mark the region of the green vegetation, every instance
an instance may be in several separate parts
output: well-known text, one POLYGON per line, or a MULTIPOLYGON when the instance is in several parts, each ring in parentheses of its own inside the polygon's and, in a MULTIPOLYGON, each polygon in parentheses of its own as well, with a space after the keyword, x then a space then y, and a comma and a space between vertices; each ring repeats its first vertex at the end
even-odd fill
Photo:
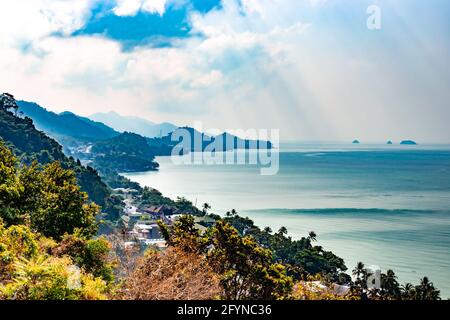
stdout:
POLYGON ((0 218, 0 299, 29 300, 89 300, 106 299, 106 295, 109 289, 107 283, 99 277, 95 277, 84 270, 74 266, 72 260, 67 256, 57 257, 47 253, 48 246, 55 246, 54 242, 31 231, 29 227, 24 225, 14 225, 6 228, 0 218))
POLYGON ((95 234, 97 226, 95 217, 99 212, 99 207, 93 203, 89 203, 87 194, 81 191, 78 185, 73 171, 62 168, 58 162, 51 163, 43 167, 34 162, 30 166, 24 165, 20 166, 12 153, 0 143, 0 218, 8 225, 20 223, 28 223, 32 229, 46 236, 59 240, 65 233, 72 233, 76 230, 85 236, 89 237, 95 234))
POLYGON ((140 195, 139 207, 144 208, 150 206, 157 206, 164 205, 175 208, 178 211, 185 214, 190 214, 196 216, 200 216, 204 213, 194 206, 192 202, 183 197, 178 197, 176 201, 162 195, 158 190, 147 187, 144 187, 140 195))
POLYGON ((10 150, 0 143, 0 299, 103 299, 112 280, 113 263, 110 257, 110 246, 105 239, 91 239, 98 229, 95 217, 99 211, 99 206, 88 201, 87 193, 82 192, 77 184, 74 172, 61 167, 60 163, 56 162, 41 166, 34 162, 30 165, 20 164, 10 150))
POLYGON ((177 247, 185 251, 205 255, 210 267, 219 277, 222 290, 221 295, 222 299, 237 300, 280 299, 284 298, 291 292, 293 284, 292 278, 288 277, 284 265, 272 262, 272 252, 258 245, 254 238, 249 236, 240 236, 236 229, 224 221, 218 221, 215 226, 209 229, 203 234, 196 228, 193 217, 185 214, 176 222, 170 231, 160 220, 159 224, 163 234, 169 246, 177 247))
POLYGON ((371 275, 370 271, 366 269, 363 263, 359 262, 353 271, 353 276, 355 277, 355 281, 351 283, 352 290, 354 294, 362 299, 381 300, 440 300, 440 291, 435 288, 432 282, 429 281, 428 277, 423 277, 418 285, 413 285, 410 283, 400 286, 393 270, 387 270, 387 272, 381 274, 381 288, 368 290, 367 281, 371 275))
MULTIPOLYGON (((100 205, 104 204, 105 200, 110 194, 107 186, 103 183, 95 170, 90 167, 83 167, 80 162, 75 161, 73 158, 69 158, 64 155, 62 148, 57 142, 35 128, 33 122, 30 118, 22 118, 15 115, 14 108, 0 104, 0 137, 8 147, 12 149, 15 155, 20 158, 20 162, 31 164, 34 160, 44 165, 58 160, 63 168, 73 170, 82 189, 89 194, 90 199, 100 205)), ((8 103, 11 105, 16 104, 12 96, 8 103)))
POLYGON ((142 136, 132 133, 125 132, 125 133, 107 140, 99 141, 93 144, 91 151, 94 155, 94 165, 100 168, 109 168, 120 172, 135 171, 144 171, 155 170, 158 168, 158 164, 153 161, 155 154, 147 143, 147 140, 142 136))
POLYGON ((261 245, 266 248, 271 248, 274 261, 282 263, 288 267, 289 274, 296 279, 301 279, 306 276, 320 274, 331 281, 341 283, 345 283, 348 278, 344 273, 347 269, 343 260, 329 251, 325 251, 321 246, 314 246, 313 243, 316 239, 314 232, 311 232, 308 237, 304 237, 299 240, 294 240, 287 235, 287 229, 283 227, 277 232, 272 234, 270 228, 261 229, 257 227, 251 219, 240 217, 235 210, 230 211, 223 220, 236 228, 241 235, 252 236, 261 245))

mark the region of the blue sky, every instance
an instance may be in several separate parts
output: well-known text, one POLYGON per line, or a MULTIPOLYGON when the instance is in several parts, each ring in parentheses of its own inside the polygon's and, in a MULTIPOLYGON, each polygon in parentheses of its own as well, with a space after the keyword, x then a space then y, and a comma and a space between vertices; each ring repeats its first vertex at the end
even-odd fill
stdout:
POLYGON ((138 46, 163 47, 172 46, 173 41, 185 38, 202 36, 194 31, 189 20, 191 13, 206 14, 212 10, 221 10, 221 0, 196 0, 186 1, 170 1, 165 3, 164 13, 158 12, 147 11, 141 8, 135 11, 131 14, 122 15, 118 15, 115 9, 118 4, 114 1, 104 1, 94 6, 91 10, 90 16, 83 27, 70 34, 73 36, 82 35, 101 35, 107 38, 120 42, 124 50, 132 50, 138 46))
POLYGON ((143 116, 153 121, 169 121, 188 125, 200 119, 206 128, 279 128, 282 139, 317 140, 350 140, 377 141, 411 139, 426 142, 450 142, 449 119, 450 49, 449 30, 450 2, 442 0, 125 0, 0 0, 0 88, 22 99, 34 100, 55 111, 69 110, 83 115, 113 110, 122 114, 143 116), (366 25, 369 5, 377 5, 381 11, 381 30, 369 30, 366 25))

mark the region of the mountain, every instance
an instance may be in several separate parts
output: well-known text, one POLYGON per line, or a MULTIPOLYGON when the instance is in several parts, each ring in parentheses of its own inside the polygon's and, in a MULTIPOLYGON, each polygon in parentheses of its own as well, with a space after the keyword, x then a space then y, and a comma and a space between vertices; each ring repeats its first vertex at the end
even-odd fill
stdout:
POLYGON ((96 113, 88 117, 93 120, 101 122, 113 128, 118 131, 123 132, 134 132, 143 136, 152 138, 165 136, 176 129, 178 126, 166 122, 158 124, 142 118, 130 116, 124 116, 112 111, 107 113, 96 113))
POLYGON ((35 160, 42 164, 46 164, 55 161, 60 161, 63 167, 71 169, 75 172, 79 184, 82 190, 88 193, 90 199, 100 205, 104 205, 106 200, 110 195, 109 189, 99 176, 96 170, 90 167, 83 167, 80 162, 66 156, 63 152, 62 146, 58 144, 55 140, 49 137, 44 133, 36 129, 31 118, 19 116, 17 112, 13 112, 0 104, 0 137, 24 163, 30 163, 35 160))
POLYGON ((147 142, 146 138, 134 133, 126 132, 107 140, 104 140, 94 143, 90 149, 94 166, 103 170, 107 169, 116 170, 120 172, 135 171, 143 171, 156 170, 159 165, 153 161, 155 156, 154 152, 147 142))
POLYGON ((152 147, 156 155, 170 155, 174 146, 183 141, 187 142, 182 139, 188 134, 191 140, 182 146, 188 150, 182 150, 185 152, 199 152, 204 151, 209 146, 214 146, 215 151, 226 151, 238 149, 271 149, 273 146, 270 141, 243 139, 241 138, 226 132, 216 136, 210 136, 195 129, 190 127, 181 127, 170 133, 167 136, 160 138, 147 139, 148 144, 152 147), (200 144, 196 144, 197 141, 203 141, 200 144))
POLYGON ((93 121, 87 118, 78 116, 70 112, 63 112, 58 114, 47 110, 34 102, 21 101, 17 101, 19 108, 19 112, 22 112, 26 116, 32 118, 37 129, 44 131, 50 135, 57 137, 61 136, 65 137, 69 137, 77 139, 82 139, 97 140, 108 139, 120 134, 113 129, 102 123, 93 121))

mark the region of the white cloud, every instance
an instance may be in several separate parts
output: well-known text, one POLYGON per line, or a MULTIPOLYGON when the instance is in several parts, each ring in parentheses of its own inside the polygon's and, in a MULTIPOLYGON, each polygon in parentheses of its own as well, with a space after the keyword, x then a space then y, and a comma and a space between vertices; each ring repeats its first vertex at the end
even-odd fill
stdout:
POLYGON ((165 7, 167 0, 117 0, 117 3, 113 10, 114 13, 119 16, 131 16, 136 15, 139 10, 146 12, 153 13, 157 13, 163 15, 165 11, 165 7))
MULTIPOLYGON (((399 45, 406 42, 409 49, 413 44, 410 38, 388 34, 395 42, 394 50, 384 43, 378 48, 370 37, 361 43, 346 29, 321 29, 320 21, 304 21, 302 14, 308 7, 318 11, 320 3, 309 0, 277 0, 243 1, 243 8, 238 6, 236 0, 223 0, 223 10, 214 10, 205 15, 194 14, 191 18, 194 33, 203 33, 206 37, 185 39, 172 48, 140 48, 124 52, 118 43, 98 36, 66 37, 51 36, 53 32, 69 33, 84 23, 89 16, 89 9, 96 1, 62 0, 18 0, 7 5, 5 1, 0 1, 0 90, 8 91, 23 99, 33 100, 60 111, 69 110, 86 115, 98 111, 114 110, 126 114, 145 116, 156 121, 171 121, 185 125, 190 120, 203 120, 206 126, 227 128, 240 127, 282 128, 281 137, 305 139, 351 139, 356 135, 361 139, 373 138, 385 134, 389 139, 409 138, 420 127, 423 136, 433 140, 438 130, 446 132, 444 119, 448 118, 446 82, 437 83, 433 77, 433 68, 423 59, 414 59, 425 52, 405 49, 399 45), (424 106, 432 105, 439 113, 428 112, 424 106), (29 43, 30 48, 23 50, 22 43, 29 43), (400 53, 402 60, 396 58, 400 53)), ((433 43, 422 37, 421 42, 433 55, 433 61, 443 79, 449 79, 448 59, 441 61, 433 43)), ((165 1, 154 2, 145 10, 143 1, 139 1, 138 9, 163 13, 165 1)), ((117 14, 134 14, 136 6, 129 9, 117 14)))
POLYGON ((90 8, 96 0, 22 0, 6 1, 2 0, 0 3, 0 44, 9 45, 18 45, 31 42, 36 41, 52 33, 59 32, 63 34, 69 34, 83 25, 90 13, 90 8))

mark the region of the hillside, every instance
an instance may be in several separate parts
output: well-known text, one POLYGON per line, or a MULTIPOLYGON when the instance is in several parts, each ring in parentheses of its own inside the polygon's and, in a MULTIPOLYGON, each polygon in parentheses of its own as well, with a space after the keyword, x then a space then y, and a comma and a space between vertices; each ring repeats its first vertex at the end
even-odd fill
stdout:
POLYGON ((44 131, 52 136, 66 136, 79 139, 85 139, 96 140, 107 139, 118 135, 118 132, 102 123, 93 121, 87 118, 78 116, 70 112, 63 112, 59 114, 49 111, 34 102, 18 101, 19 111, 23 113, 26 116, 32 118, 37 129, 44 131))
POLYGON ((166 149, 171 151, 172 147, 176 145, 179 141, 181 142, 182 138, 176 140, 176 137, 183 137, 185 136, 181 130, 185 130, 190 133, 191 141, 186 146, 190 146, 187 151, 194 151, 199 152, 204 151, 207 146, 215 144, 215 151, 226 151, 238 149, 244 149, 248 150, 253 149, 269 149, 273 147, 271 142, 258 140, 243 139, 241 138, 226 132, 216 136, 210 136, 195 129, 190 127, 181 127, 168 135, 160 139, 153 139, 149 141, 150 145, 164 145, 170 147, 166 149), (199 145, 195 144, 198 141, 204 141, 199 145))
POLYGON ((93 120, 101 122, 113 128, 118 131, 123 132, 134 132, 149 138, 158 137, 164 136, 175 130, 178 126, 166 122, 158 124, 142 118, 129 116, 123 116, 115 112, 110 112, 106 113, 96 113, 88 117, 93 120))
POLYGON ((90 152, 93 158, 93 165, 103 170, 107 168, 123 172, 130 171, 146 171, 158 169, 158 164, 153 161, 155 156, 154 152, 147 142, 146 138, 134 133, 125 132, 125 133, 107 140, 98 141, 92 145, 90 152))
POLYGON ((14 112, 6 109, 0 105, 0 137, 14 152, 20 159, 23 163, 30 163, 35 160, 42 164, 46 164, 55 161, 60 161, 63 167, 71 169, 75 171, 77 179, 83 191, 87 192, 91 200, 100 205, 105 205, 105 199, 110 195, 108 187, 102 181, 96 171, 92 168, 83 166, 72 158, 66 157, 62 150, 62 146, 42 132, 37 130, 30 118, 16 116, 14 112))

